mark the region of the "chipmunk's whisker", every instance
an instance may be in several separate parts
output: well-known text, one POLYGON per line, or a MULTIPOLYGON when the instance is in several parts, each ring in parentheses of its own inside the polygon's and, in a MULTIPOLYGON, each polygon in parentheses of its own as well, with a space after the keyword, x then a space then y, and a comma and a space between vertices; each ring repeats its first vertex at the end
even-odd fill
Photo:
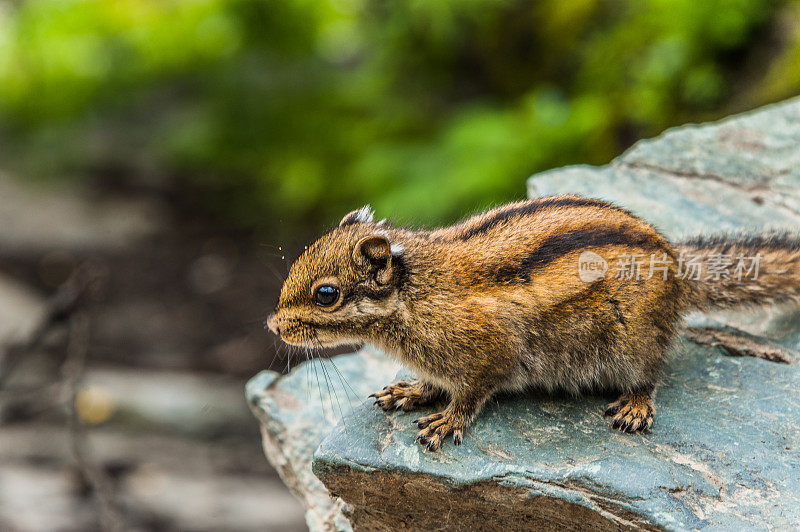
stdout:
MULTIPOLYGON (((348 388, 355 398, 359 400, 360 395, 355 391, 349 382, 336 365, 333 357, 326 358, 331 364, 339 377, 339 379, 345 387, 345 395, 352 408, 352 403, 348 395, 348 388)), ((319 349, 324 349, 317 337, 315 333, 313 339, 319 347, 319 349)))

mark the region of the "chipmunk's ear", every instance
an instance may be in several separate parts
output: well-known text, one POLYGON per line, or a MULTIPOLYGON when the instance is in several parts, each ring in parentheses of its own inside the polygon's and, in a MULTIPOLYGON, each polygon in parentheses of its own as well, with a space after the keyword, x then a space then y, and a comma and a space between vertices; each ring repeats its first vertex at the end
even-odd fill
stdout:
POLYGON ((374 218, 374 214, 369 205, 366 205, 360 209, 348 213, 339 223, 339 227, 360 223, 367 223, 372 222, 374 218))
POLYGON ((376 234, 367 236, 358 241, 353 250, 353 259, 360 267, 368 269, 378 283, 382 285, 388 284, 391 280, 394 272, 393 255, 397 255, 402 252, 402 248, 398 245, 391 245, 387 237, 381 234, 376 234))

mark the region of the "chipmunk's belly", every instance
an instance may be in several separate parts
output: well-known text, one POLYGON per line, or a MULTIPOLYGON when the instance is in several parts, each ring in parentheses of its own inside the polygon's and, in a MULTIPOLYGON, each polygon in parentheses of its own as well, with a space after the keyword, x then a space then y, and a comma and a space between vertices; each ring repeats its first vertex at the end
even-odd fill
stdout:
POLYGON ((680 310, 680 293, 668 290, 674 287, 660 278, 654 277, 640 282, 625 282, 612 279, 583 286, 578 290, 568 292, 565 298, 532 315, 515 314, 510 321, 510 328, 516 338, 515 362, 502 388, 512 390, 531 388, 578 393, 594 390, 628 391, 656 380, 659 373, 665 346, 673 337, 680 310))
POLYGON ((505 391, 521 391, 531 389, 553 392, 560 391, 577 394, 593 390, 609 390, 628 389, 636 373, 624 359, 620 364, 600 364, 596 357, 582 353, 551 353, 547 356, 538 356, 532 353, 527 353, 521 357, 501 389, 505 391))
POLYGON ((636 382, 643 380, 648 372, 646 362, 630 351, 627 340, 616 327, 601 320, 582 329, 567 328, 562 331, 550 329, 547 333, 528 338, 525 347, 516 353, 516 360, 502 389, 517 391, 528 389, 537 389, 550 392, 561 391, 577 394, 594 390, 626 390, 635 386, 636 382), (606 328, 600 335, 589 331, 601 330, 606 328))

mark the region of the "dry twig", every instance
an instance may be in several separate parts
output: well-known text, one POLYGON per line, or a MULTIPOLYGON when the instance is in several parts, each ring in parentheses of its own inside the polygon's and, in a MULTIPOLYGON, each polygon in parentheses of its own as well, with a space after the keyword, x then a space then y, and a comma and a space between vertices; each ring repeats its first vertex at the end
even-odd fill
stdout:
POLYGON ((113 492, 113 484, 104 471, 91 463, 87 449, 87 438, 76 407, 76 401, 80 385, 84 372, 90 337, 90 319, 84 311, 74 313, 70 321, 70 338, 67 350, 67 356, 61 370, 63 380, 64 402, 67 408, 71 450, 72 454, 83 477, 90 487, 97 503, 100 523, 104 530, 115 531, 124 529, 123 518, 114 501, 113 492))

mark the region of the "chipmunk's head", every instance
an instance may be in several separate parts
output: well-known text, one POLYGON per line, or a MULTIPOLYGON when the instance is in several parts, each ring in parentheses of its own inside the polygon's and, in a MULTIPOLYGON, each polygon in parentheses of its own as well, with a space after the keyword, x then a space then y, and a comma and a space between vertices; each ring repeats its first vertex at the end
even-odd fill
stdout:
POLYGON ((345 215, 338 227, 323 236, 306 249, 294 263, 282 288, 275 313, 268 318, 268 327, 288 344, 309 347, 329 347, 345 344, 359 343, 370 338, 379 321, 389 318, 399 307, 398 291, 404 274, 403 249, 401 245, 392 242, 392 232, 385 221, 373 222, 373 214, 368 206, 345 215))

